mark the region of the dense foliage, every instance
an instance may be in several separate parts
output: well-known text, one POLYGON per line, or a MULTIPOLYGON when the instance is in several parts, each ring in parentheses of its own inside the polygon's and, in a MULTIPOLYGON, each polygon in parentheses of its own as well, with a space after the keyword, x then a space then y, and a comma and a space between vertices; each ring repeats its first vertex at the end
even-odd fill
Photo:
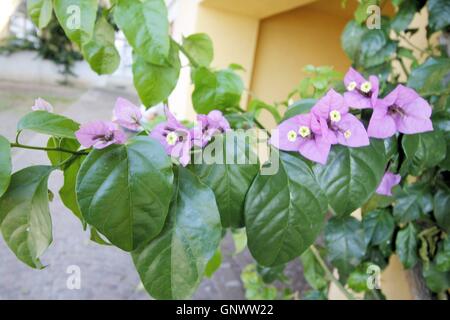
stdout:
MULTIPOLYGON (((399 9, 394 17, 383 17, 380 29, 368 29, 365 25, 367 6, 378 1, 363 1, 342 35, 342 46, 360 72, 350 69, 342 85, 332 68, 308 66, 311 75, 286 100, 300 96, 301 100, 291 103, 282 118, 279 107, 253 100, 245 112, 239 106, 244 87, 235 64, 224 70, 212 70, 213 46, 207 34, 194 34, 177 43, 170 37, 167 10, 163 0, 115 0, 103 14, 97 15, 97 0, 28 0, 30 14, 39 27, 46 27, 54 11, 68 38, 80 47, 84 57, 98 74, 112 73, 118 66, 119 57, 114 46, 114 29, 110 22, 112 16, 134 50, 134 83, 142 102, 148 107, 166 101, 178 81, 181 51, 189 60, 194 91, 192 97, 193 106, 199 114, 195 127, 178 122, 166 107, 166 121, 155 125, 144 122, 142 112, 126 100, 119 99, 114 109, 114 122, 96 121, 81 125, 52 111, 48 103, 39 99, 31 112, 18 123, 18 140, 12 143, 0 137, 0 229, 7 244, 20 260, 34 268, 42 268, 40 257, 52 240, 47 179, 54 170, 64 171, 64 185, 58 194, 64 203, 91 232, 93 242, 114 245, 130 253, 144 286, 153 297, 161 299, 178 299, 192 296, 204 275, 211 275, 220 265, 219 245, 225 230, 245 227, 250 251, 259 265, 257 269, 266 280, 277 279, 285 264, 301 256, 306 278, 314 290, 308 298, 326 298, 329 281, 333 281, 349 298, 355 297, 344 286, 355 292, 365 292, 365 298, 383 298, 382 294, 371 276, 387 266, 390 255, 396 253, 407 269, 420 264, 428 289, 445 299, 450 283, 450 238, 449 129, 450 112, 448 75, 450 71, 450 60, 442 47, 419 50, 424 55, 417 58, 409 45, 414 30, 407 29, 415 13, 426 5, 429 12, 428 37, 450 27, 449 2, 444 0, 414 1, 392 1, 399 9), (280 126, 271 138, 271 161, 260 167, 252 139, 237 143, 243 133, 235 129, 262 127, 257 118, 262 109, 269 111, 280 126), (11 174, 10 147, 47 150, 52 165, 30 167, 11 174), (20 145, 19 135, 25 129, 51 136, 47 147, 20 145), (233 162, 196 162, 196 156, 216 144, 213 158, 232 156, 233 162), (313 245, 323 231, 325 248, 313 245), (394 60, 404 67, 400 77, 393 67, 394 60), (265 170, 277 161, 279 169, 269 174, 265 170), (350 215, 362 207, 362 221, 350 215), (338 268, 339 281, 330 272, 329 265, 338 268), (384 127, 383 121, 390 121, 391 127, 384 127)), ((255 291, 255 297, 276 297, 272 288, 262 293, 255 291)), ((260 278, 242 277, 248 286, 260 283, 260 278)))

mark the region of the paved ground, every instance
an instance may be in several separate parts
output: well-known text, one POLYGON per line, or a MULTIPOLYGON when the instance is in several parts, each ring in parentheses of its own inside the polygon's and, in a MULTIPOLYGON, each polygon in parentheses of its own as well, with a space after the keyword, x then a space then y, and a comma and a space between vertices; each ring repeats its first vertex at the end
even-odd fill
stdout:
MULTIPOLYGON (((19 262, 0 237, 0 299, 149 299, 147 293, 143 290, 129 255, 116 248, 101 246, 89 241, 89 233, 83 232, 79 222, 63 205, 57 196, 50 206, 52 215, 54 242, 42 258, 43 263, 48 266, 43 270, 34 270, 19 262), (70 266, 79 266, 81 273, 81 290, 69 290, 66 285, 69 275, 67 271, 70 266)), ((15 135, 15 127, 19 118, 28 112, 35 97, 41 96, 54 104, 55 111, 68 116, 80 122, 96 119, 109 119, 115 99, 120 95, 137 102, 136 96, 119 92, 107 91, 95 89, 85 90, 66 87, 52 87, 0 82, 0 134, 12 139, 15 135)), ((223 244, 224 260, 220 269, 211 279, 206 279, 201 285, 194 299, 244 299, 244 292, 240 278, 240 273, 243 266, 252 261, 247 251, 237 256, 233 255, 234 249, 231 239, 227 237, 223 244)), ((33 164, 44 164, 48 161, 44 153, 26 150, 14 150, 14 171, 33 164)), ((292 286, 301 291, 306 287, 301 277, 299 263, 295 262, 288 269, 288 275, 295 280, 292 286)), ((27 133, 21 141, 34 145, 45 145, 46 137, 27 133)), ((62 184, 62 174, 56 173, 50 177, 49 188, 56 194, 62 184)))

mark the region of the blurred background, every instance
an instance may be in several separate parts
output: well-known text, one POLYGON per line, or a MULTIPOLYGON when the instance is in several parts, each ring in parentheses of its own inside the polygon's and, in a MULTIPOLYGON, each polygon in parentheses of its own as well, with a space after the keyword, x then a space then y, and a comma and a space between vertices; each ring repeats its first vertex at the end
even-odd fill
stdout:
MULTIPOLYGON (((246 90, 241 104, 246 105, 250 98, 259 99, 271 104, 283 101, 300 82, 309 75, 307 65, 322 66, 333 66, 335 71, 344 73, 351 64, 341 48, 341 34, 347 22, 353 17, 357 1, 348 1, 344 8, 340 0, 166 0, 169 11, 172 36, 177 40, 192 33, 205 32, 212 36, 215 52, 213 67, 223 68, 235 62, 243 67, 241 72, 246 90)), ((53 104, 56 112, 66 115, 82 123, 94 119, 109 119, 116 97, 123 96, 139 105, 139 99, 134 89, 131 68, 131 49, 121 32, 116 33, 116 46, 121 56, 121 65, 113 75, 97 76, 83 60, 77 48, 72 45, 56 22, 52 23, 40 33, 27 17, 25 0, 1 0, 0 8, 0 134, 12 140, 15 136, 15 127, 18 120, 30 110, 35 98, 41 97, 53 104)), ((129 255, 116 248, 102 246, 89 241, 89 234, 83 232, 79 222, 63 205, 56 196, 51 206, 54 229, 54 242, 41 260, 48 266, 42 271, 32 270, 17 260, 11 251, 0 240, 0 299, 149 299, 142 287, 129 255), (68 276, 67 269, 70 265, 80 266, 82 281, 80 290, 68 290, 66 284, 68 276)), ((291 298, 306 298, 309 288, 304 279, 299 259, 290 264, 283 273, 257 273, 245 245, 245 233, 238 230, 228 235, 224 244, 221 268, 211 278, 204 281, 194 298, 200 299, 291 298), (263 281, 276 279, 275 284, 266 285, 263 281)), ((388 298, 411 299, 414 294, 411 283, 394 256, 393 261, 383 275, 384 290, 388 298)), ((190 99, 192 88, 188 68, 182 68, 179 82, 169 101, 171 108, 180 119, 192 120, 195 116, 190 99)), ((42 152, 14 150, 14 171, 32 164, 41 164, 48 161, 42 152)), ((424 26, 428 20, 425 8, 412 22, 412 26, 419 29, 412 39, 415 47, 423 48, 427 46, 424 26)), ((43 137, 29 133, 22 136, 23 141, 33 145, 43 145, 47 142, 43 137)), ((51 176, 50 189, 57 191, 62 184, 62 175, 55 174, 51 176)), ((263 113, 262 122, 269 127, 275 126, 272 119, 263 113)), ((383 13, 389 15, 395 11, 388 3, 383 9, 383 13)), ((334 290, 330 290, 330 298, 341 298, 334 290)))

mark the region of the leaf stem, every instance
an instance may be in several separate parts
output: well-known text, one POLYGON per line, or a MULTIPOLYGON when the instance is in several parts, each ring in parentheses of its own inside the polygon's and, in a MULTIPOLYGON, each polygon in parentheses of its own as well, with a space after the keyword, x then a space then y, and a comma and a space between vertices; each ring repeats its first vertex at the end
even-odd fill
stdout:
POLYGON ((86 150, 76 151, 70 150, 62 148, 53 148, 43 147, 31 146, 18 143, 10 143, 11 147, 14 148, 20 148, 33 150, 50 151, 54 151, 68 153, 75 155, 86 155, 89 153, 85 151, 86 150))
POLYGON ((311 244, 310 248, 311 252, 312 252, 319 263, 319 264, 324 271, 329 280, 335 284, 341 292, 345 295, 347 299, 351 300, 355 300, 356 298, 336 279, 322 258, 319 252, 315 246, 311 244))
POLYGON ((195 68, 201 67, 200 66, 190 54, 186 51, 184 47, 174 40, 173 42, 177 45, 178 49, 187 57, 191 65, 195 68))

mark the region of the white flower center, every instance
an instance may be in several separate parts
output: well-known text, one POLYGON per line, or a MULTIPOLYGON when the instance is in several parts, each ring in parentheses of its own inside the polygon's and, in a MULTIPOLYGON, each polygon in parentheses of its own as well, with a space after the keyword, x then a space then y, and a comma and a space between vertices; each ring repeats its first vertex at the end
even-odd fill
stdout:
POLYGON ((336 110, 332 110, 329 114, 330 118, 331 121, 335 122, 339 122, 341 120, 341 116, 340 112, 336 110))
POLYGON ((299 130, 298 131, 300 135, 304 138, 305 138, 311 134, 310 129, 306 126, 300 126, 299 130))
POLYGON ((297 134, 294 130, 290 130, 287 134, 287 139, 291 142, 295 142, 297 138, 297 134))
POLYGON ((369 93, 371 91, 372 87, 371 83, 367 81, 363 83, 362 83, 360 88, 362 92, 367 93, 369 93))
POLYGON ((172 146, 175 145, 178 139, 178 135, 174 132, 170 132, 166 137, 166 141, 168 144, 172 146))
POLYGON ((349 139, 350 138, 352 134, 350 130, 346 130, 344 133, 344 137, 347 139, 349 139))
POLYGON ((355 81, 352 81, 347 85, 347 89, 348 91, 352 91, 356 88, 357 84, 355 81))

